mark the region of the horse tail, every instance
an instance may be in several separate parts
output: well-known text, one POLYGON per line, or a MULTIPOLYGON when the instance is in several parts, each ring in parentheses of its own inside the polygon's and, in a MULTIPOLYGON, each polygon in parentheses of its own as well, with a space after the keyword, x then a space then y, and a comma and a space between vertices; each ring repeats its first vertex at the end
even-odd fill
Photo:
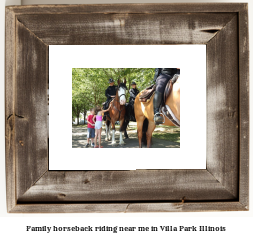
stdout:
POLYGON ((142 132, 142 143, 144 143, 144 145, 147 145, 147 140, 146 133, 148 129, 149 122, 147 118, 146 117, 143 123, 142 132))

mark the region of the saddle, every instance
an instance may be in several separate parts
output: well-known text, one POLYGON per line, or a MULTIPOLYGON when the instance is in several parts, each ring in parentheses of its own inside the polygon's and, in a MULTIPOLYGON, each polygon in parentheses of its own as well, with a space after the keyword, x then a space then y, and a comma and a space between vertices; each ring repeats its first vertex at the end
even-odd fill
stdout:
POLYGON ((141 91, 139 99, 139 101, 144 102, 149 102, 151 97, 152 97, 155 92, 156 88, 156 85, 154 84, 150 86, 142 91, 141 91))
POLYGON ((179 75, 177 74, 175 74, 172 79, 168 82, 165 88, 163 97, 164 101, 164 105, 166 101, 166 100, 169 96, 172 90, 172 87, 175 82, 176 82, 179 77, 179 75))
MULTIPOLYGON (((156 85, 154 84, 150 86, 142 91, 141 91, 139 99, 139 101, 144 102, 149 102, 151 98, 155 92, 156 88, 156 85)), ((163 98, 164 104, 166 101, 166 100, 170 94, 171 93, 173 84, 176 82, 179 76, 178 74, 175 74, 172 79, 168 82, 165 88, 163 98)))
MULTIPOLYGON (((168 105, 165 105, 166 100, 169 96, 172 90, 173 85, 177 80, 179 78, 179 74, 175 74, 172 79, 168 82, 165 88, 163 98, 159 111, 169 119, 175 126, 180 127, 180 122, 176 117, 168 105)), ((144 102, 149 102, 154 93, 155 93, 156 85, 151 85, 151 86, 143 90, 140 94, 139 101, 144 102)))
POLYGON ((164 93, 164 100, 161 106, 161 110, 164 115, 177 127, 180 127, 180 122, 176 117, 168 105, 165 104, 166 100, 170 94, 171 93, 173 84, 176 82, 179 77, 178 73, 177 75, 176 73, 171 80, 167 83, 164 93))

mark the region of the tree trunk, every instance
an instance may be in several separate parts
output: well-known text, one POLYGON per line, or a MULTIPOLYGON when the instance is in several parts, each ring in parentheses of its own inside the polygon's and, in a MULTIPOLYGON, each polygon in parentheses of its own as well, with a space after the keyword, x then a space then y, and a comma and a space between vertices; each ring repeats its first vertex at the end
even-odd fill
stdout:
POLYGON ((87 111, 85 109, 83 113, 84 113, 84 124, 85 126, 86 115, 87 111))

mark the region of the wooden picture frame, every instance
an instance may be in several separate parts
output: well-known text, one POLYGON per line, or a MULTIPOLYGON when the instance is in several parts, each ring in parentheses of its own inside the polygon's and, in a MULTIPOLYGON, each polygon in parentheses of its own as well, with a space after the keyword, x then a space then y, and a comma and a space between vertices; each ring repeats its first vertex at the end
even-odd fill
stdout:
MULTIPOLYGON (((249 202, 249 55, 248 28, 248 5, 244 3, 202 3, 198 4, 129 4, 107 5, 61 5, 15 6, 6 7, 6 109, 5 113, 6 131, 6 172, 7 194, 7 210, 12 213, 83 212, 146 212, 227 211, 247 211, 249 202), (206 44, 207 58, 207 161, 205 170, 147 170, 125 171, 48 171, 48 164, 48 69, 49 45, 56 44, 71 45, 158 44, 206 44)), ((197 74, 197 69, 192 72, 197 74)))

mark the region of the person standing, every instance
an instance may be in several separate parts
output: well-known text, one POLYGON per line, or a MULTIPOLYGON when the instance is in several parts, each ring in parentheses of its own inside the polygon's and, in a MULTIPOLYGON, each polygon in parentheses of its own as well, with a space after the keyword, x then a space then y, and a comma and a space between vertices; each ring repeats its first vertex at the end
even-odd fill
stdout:
POLYGON ((93 108, 91 109, 91 113, 87 118, 87 124, 88 122, 87 129, 87 142, 85 146, 85 148, 88 148, 90 146, 89 141, 91 138, 91 147, 94 147, 95 130, 95 125, 93 119, 95 116, 95 109, 93 108))
POLYGON ((103 148, 103 146, 101 146, 101 141, 102 125, 102 117, 103 113, 107 112, 108 110, 109 112, 110 106, 108 109, 104 110, 103 110, 100 108, 97 109, 96 121, 95 118, 96 117, 93 117, 93 121, 95 124, 95 141, 94 148, 103 148), (99 146, 97 146, 97 137, 99 141, 99 146))

